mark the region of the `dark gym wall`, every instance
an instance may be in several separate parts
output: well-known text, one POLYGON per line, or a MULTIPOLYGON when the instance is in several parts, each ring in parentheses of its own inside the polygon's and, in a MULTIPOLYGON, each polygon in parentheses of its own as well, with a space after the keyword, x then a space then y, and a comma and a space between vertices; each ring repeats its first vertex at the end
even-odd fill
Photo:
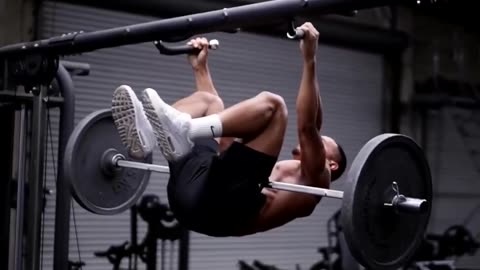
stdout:
MULTIPOLYGON (((431 167, 434 186, 434 206, 428 232, 441 234, 451 225, 464 225, 479 241, 480 237, 480 158, 478 154, 480 149, 480 117, 478 100, 480 77, 478 76, 480 69, 480 36, 468 28, 436 19, 430 16, 416 14, 408 26, 408 32, 414 37, 405 62, 404 83, 410 86, 408 91, 404 92, 403 101, 406 109, 402 117, 402 132, 422 141, 422 121, 424 126, 425 146, 431 167), (445 101, 451 105, 445 106, 420 106, 417 110, 413 110, 413 98, 418 90, 428 90, 430 99, 439 104, 445 101), (447 85, 440 83, 438 88, 430 87, 418 87, 418 84, 436 76, 459 82, 447 85), (462 96, 462 100, 477 101, 475 108, 464 108, 455 105, 451 96, 462 96), (454 95, 445 96, 446 92, 454 95), (416 89, 413 83, 417 83, 416 89), (419 112, 425 112, 424 116, 419 112)), ((480 252, 473 256, 465 256, 458 261, 458 267, 478 267, 480 263, 480 252)))
MULTIPOLYGON (((220 33, 206 35, 220 40, 220 49, 210 53, 210 65, 213 79, 227 106, 252 96, 264 90, 277 92, 285 98, 290 113, 288 130, 281 158, 289 158, 290 149, 296 144, 295 121, 295 101, 301 70, 300 54, 297 42, 277 38, 244 33, 234 34, 220 33)), ((367 140, 381 132, 382 55, 343 49, 321 45, 318 54, 318 73, 325 113, 324 133, 336 137, 344 144, 351 161, 356 153, 367 140)), ((113 90, 121 84, 129 84, 138 92, 147 87, 155 88, 167 101, 171 102, 190 93, 194 87, 191 71, 184 56, 169 57, 159 55, 151 43, 102 50, 68 58, 75 61, 86 62, 92 66, 90 76, 75 78, 76 94, 76 122, 94 110, 106 108, 110 105, 113 90)), ((317 247, 326 245, 326 220, 340 207, 340 201, 325 198, 311 217, 301 219, 273 231, 248 237, 216 239, 193 233, 191 234, 190 269, 238 269, 237 262, 241 259, 249 262, 256 259, 288 269, 293 269, 297 263, 305 270, 322 257, 317 252, 317 247)), ((148 21, 155 18, 61 3, 46 2, 42 10, 42 38, 78 30, 90 31, 148 21)), ((120 244, 128 240, 129 224, 128 213, 107 217, 90 214, 75 204, 75 214, 81 257, 87 264, 87 269, 112 269, 104 259, 98 259, 93 256, 94 251, 107 249, 111 244, 120 244)), ((54 200, 48 200, 45 221, 44 269, 51 269, 54 210, 54 200)), ((166 175, 153 174, 147 192, 159 194, 163 202, 167 202, 165 193, 166 175)), ((72 218, 70 259, 78 260, 74 222, 72 218)), ((52 177, 54 170, 49 152, 48 185, 53 186, 52 177)), ((53 115, 53 141, 58 140, 55 127, 59 120, 53 115)), ((154 156, 154 163, 166 165, 157 151, 154 156)), ((343 189, 344 179, 334 183, 333 188, 343 189)), ((140 239, 145 231, 143 226, 139 233, 140 239)))

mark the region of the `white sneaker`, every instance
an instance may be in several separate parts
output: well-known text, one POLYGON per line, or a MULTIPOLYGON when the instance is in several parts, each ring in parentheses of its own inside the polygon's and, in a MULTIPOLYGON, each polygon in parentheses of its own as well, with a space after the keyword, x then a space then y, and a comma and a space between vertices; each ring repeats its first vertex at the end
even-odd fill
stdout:
POLYGON ((143 105, 148 119, 151 123, 161 151, 168 161, 174 161, 179 159, 190 153, 194 145, 194 143, 190 140, 188 132, 189 132, 191 116, 189 114, 180 112, 163 101, 155 90, 150 88, 146 88, 143 93, 142 98, 143 105))
POLYGON ((132 89, 126 85, 120 85, 114 92, 112 102, 112 115, 116 126, 121 138, 122 142, 128 150, 128 154, 135 159, 143 159, 152 152, 155 146, 155 137, 153 133, 153 129, 145 114, 142 104, 132 89))

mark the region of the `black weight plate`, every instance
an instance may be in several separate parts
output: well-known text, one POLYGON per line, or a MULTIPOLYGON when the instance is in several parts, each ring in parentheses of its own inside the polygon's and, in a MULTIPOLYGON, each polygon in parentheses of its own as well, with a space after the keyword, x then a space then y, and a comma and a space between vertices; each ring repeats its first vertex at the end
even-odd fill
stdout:
MULTIPOLYGON (((102 168, 102 157, 107 150, 115 149, 128 159, 127 151, 121 141, 109 109, 106 109, 93 112, 80 121, 72 133, 66 147, 64 161, 64 170, 66 179, 70 181, 74 198, 85 209, 93 213, 104 215, 114 215, 124 211, 131 207, 143 193, 149 181, 150 172, 144 170, 125 168, 119 168, 113 171, 108 172, 102 168)), ((140 162, 148 163, 152 163, 152 156, 150 155, 140 162)))
POLYGON ((359 152, 353 162, 348 174, 346 187, 342 204, 342 213, 341 220, 345 235, 346 241, 354 257, 365 267, 371 269, 396 269, 403 264, 413 255, 421 241, 430 217, 432 197, 432 186, 429 166, 422 150, 412 139, 406 136, 397 134, 382 134, 371 139, 359 152), (422 213, 408 213, 398 212, 390 207, 386 207, 383 203, 390 202, 394 194, 391 186, 394 181, 398 183, 400 193, 408 197, 426 199, 428 203, 426 211, 422 213))

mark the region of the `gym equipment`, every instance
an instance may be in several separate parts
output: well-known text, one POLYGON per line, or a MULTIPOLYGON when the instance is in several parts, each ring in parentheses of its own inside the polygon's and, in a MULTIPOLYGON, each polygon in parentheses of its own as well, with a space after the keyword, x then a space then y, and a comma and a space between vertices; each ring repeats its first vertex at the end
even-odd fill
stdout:
POLYGON ((354 257, 363 265, 367 265, 373 269, 388 269, 398 267, 412 255, 418 246, 426 229, 430 215, 432 196, 432 187, 430 170, 423 152, 413 140, 403 135, 383 134, 373 138, 363 146, 354 160, 348 173, 345 193, 342 205, 342 225, 346 241, 354 257), (403 196, 400 191, 404 192, 411 197, 403 196))
MULTIPOLYGON (((169 55, 191 54, 197 54, 201 51, 200 50, 189 45, 169 46, 165 45, 162 41, 154 41, 154 45, 156 46, 160 53, 160 54, 169 55)), ((213 39, 209 41, 209 43, 208 48, 214 50, 218 49, 219 45, 219 41, 215 39, 213 39)))
POLYGON ((122 243, 121 245, 112 245, 106 250, 94 252, 95 256, 106 258, 113 266, 113 270, 126 270, 137 269, 137 258, 140 258, 145 264, 145 270, 157 270, 157 251, 161 253, 160 268, 162 270, 166 269, 165 258, 166 249, 164 244, 167 240, 170 244, 170 250, 169 269, 173 269, 173 249, 176 240, 180 244, 182 231, 184 230, 176 220, 169 208, 166 204, 161 203, 160 199, 157 195, 147 194, 142 197, 139 203, 131 208, 132 220, 131 241, 122 243), (138 214, 147 224, 147 229, 144 239, 139 245, 136 240, 137 235, 137 225, 136 218, 138 214), (125 258, 128 260, 128 268, 119 268, 125 258), (158 250, 158 240, 162 240, 160 250, 158 250))
MULTIPOLYGON (((80 121, 72 133, 65 149, 64 164, 64 172, 66 179, 70 179, 74 198, 82 207, 94 213, 111 215, 123 212, 133 205, 143 193, 149 181, 150 172, 134 169, 118 169, 103 160, 108 160, 118 154, 127 157, 127 152, 121 141, 119 136, 115 136, 112 131, 116 130, 113 119, 109 118, 109 112, 91 114, 80 121)), ((152 162, 151 155, 143 160, 143 162, 152 162)))
MULTIPOLYGON (((411 138, 398 134, 383 134, 375 137, 365 144, 355 158, 348 174, 345 192, 280 182, 269 182, 266 187, 275 189, 306 193, 331 198, 343 199, 341 218, 347 244, 355 258, 363 265, 375 269, 395 269, 411 257, 418 246, 428 223, 431 209, 432 189, 430 170, 422 150, 411 138)), ((75 197, 82 206, 94 213, 108 215, 115 214, 135 202, 144 189, 143 184, 148 181, 148 173, 152 171, 163 173, 169 173, 169 167, 151 164, 151 158, 138 162, 127 159, 126 149, 122 146, 109 109, 104 109, 92 113, 82 120, 72 134, 67 145, 64 166, 72 185, 75 197), (129 192, 116 192, 118 186, 125 186, 117 182, 128 182, 129 192)))
POLYGON ((429 234, 426 236, 426 240, 432 242, 436 242, 437 249, 436 247, 435 251, 436 251, 432 259, 439 260, 444 260, 453 257, 459 257, 467 255, 472 257, 480 247, 480 243, 466 227, 460 224, 456 224, 451 226, 447 228, 443 234, 429 234))
POLYGON ((100 49, 161 40, 171 42, 175 42, 186 39, 190 36, 214 32, 245 28, 249 26, 268 24, 272 19, 285 18, 291 18, 306 12, 313 12, 317 15, 347 13, 351 11, 395 4, 401 1, 395 0, 337 0, 333 1, 321 0, 274 0, 245 5, 178 17, 91 32, 78 31, 47 39, 8 45, 0 48, 0 57, 13 57, 37 53, 60 55, 78 54, 100 49))

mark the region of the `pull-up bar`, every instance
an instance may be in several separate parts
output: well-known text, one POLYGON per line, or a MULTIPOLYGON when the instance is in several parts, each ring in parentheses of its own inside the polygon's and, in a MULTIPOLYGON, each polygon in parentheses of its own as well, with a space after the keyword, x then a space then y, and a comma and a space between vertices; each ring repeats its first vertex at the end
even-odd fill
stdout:
POLYGON ((279 18, 289 18, 307 11, 320 15, 344 12, 350 10, 357 10, 392 4, 400 0, 274 0, 218 10, 138 24, 90 32, 76 32, 41 40, 10 45, 0 48, 0 58, 32 53, 44 53, 58 55, 65 55, 81 53, 106 48, 159 40, 172 41, 185 39, 197 34, 221 31, 226 31, 243 27, 268 23, 269 20, 279 18))

